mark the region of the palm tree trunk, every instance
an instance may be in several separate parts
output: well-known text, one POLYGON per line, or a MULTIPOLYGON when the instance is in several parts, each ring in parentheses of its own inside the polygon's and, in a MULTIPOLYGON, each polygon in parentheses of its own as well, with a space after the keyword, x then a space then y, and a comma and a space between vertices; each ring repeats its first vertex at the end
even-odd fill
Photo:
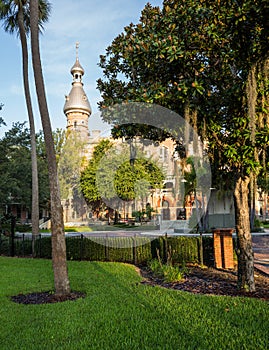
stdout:
POLYGON ((53 138, 50 120, 47 103, 40 56, 39 41, 39 34, 38 21, 39 17, 38 0, 30 0, 30 16, 31 38, 32 59, 33 63, 34 75, 39 107, 44 134, 48 165, 51 202, 51 213, 52 235, 52 259, 54 275, 54 279, 55 293, 58 295, 65 295, 70 293, 70 287, 67 269, 65 236, 63 218, 63 212, 61 203, 56 161, 53 138))
POLYGON ((249 177, 243 177, 239 176, 236 182, 234 194, 235 199, 236 215, 236 226, 238 246, 237 252, 238 258, 238 288, 246 290, 250 292, 255 291, 254 270, 254 256, 252 246, 252 238, 250 230, 249 208, 248 201, 248 197, 249 189, 248 191, 249 181, 250 181, 249 177))
POLYGON ((28 50, 25 30, 24 23, 23 10, 20 6, 18 14, 18 22, 21 44, 22 50, 23 72, 24 91, 25 95, 27 109, 30 128, 31 148, 32 179, 32 212, 31 210, 32 218, 32 249, 33 257, 37 256, 36 255, 35 248, 35 242, 37 237, 39 233, 39 192, 38 179, 37 156, 36 146, 35 127, 34 118, 31 100, 29 84, 28 71, 28 50))

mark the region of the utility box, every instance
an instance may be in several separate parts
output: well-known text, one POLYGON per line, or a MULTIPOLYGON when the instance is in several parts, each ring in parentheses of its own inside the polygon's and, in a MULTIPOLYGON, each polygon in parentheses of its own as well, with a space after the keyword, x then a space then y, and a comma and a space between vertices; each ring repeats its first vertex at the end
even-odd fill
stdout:
POLYGON ((233 241, 232 236, 234 229, 230 228, 219 228, 213 230, 214 257, 215 267, 218 268, 230 269, 234 269, 234 264, 233 245, 233 241))

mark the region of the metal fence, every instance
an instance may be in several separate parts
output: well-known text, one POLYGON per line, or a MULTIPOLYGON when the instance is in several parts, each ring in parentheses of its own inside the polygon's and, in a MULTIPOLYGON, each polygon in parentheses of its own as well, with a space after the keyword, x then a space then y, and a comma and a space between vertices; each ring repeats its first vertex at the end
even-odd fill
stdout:
MULTIPOLYGON (((155 258, 159 255, 165 262, 170 254, 172 254, 172 258, 175 263, 191 262, 201 262, 201 242, 199 237, 186 237, 182 236, 174 237, 161 236, 157 237, 145 237, 137 235, 129 235, 113 236, 105 234, 103 235, 89 236, 82 234, 77 234, 72 236, 66 235, 66 254, 68 260, 110 261, 114 261, 138 264, 146 263, 150 260, 155 258)), ((31 234, 16 234, 10 237, 0 232, 0 255, 23 257, 33 257, 33 255, 38 258, 51 258, 51 235, 40 234, 33 243, 31 234)), ((211 263, 213 254, 213 242, 211 237, 204 237, 203 242, 203 261, 211 263)))

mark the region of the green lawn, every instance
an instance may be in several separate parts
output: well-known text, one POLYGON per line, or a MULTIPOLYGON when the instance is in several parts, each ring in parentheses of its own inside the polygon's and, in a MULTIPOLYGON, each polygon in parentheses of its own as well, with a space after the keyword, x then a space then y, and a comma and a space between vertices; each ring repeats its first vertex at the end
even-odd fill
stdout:
MULTIPOLYGON (((83 233, 83 232, 104 231, 118 231, 122 230, 126 231, 147 231, 156 230, 156 226, 152 225, 148 225, 142 224, 144 225, 133 226, 125 224, 112 225, 108 225, 104 224, 106 225, 93 225, 87 226, 89 225, 81 226, 65 227, 65 231, 66 233, 71 232, 79 232, 83 233)), ((42 229, 41 228, 40 233, 46 233, 51 232, 50 230, 46 229, 42 229)), ((31 230, 29 227, 29 232, 31 232, 31 230)))
POLYGON ((223 349, 256 349, 269 349, 269 306, 267 302, 246 298, 238 298, 196 295, 149 286, 140 283, 141 279, 133 266, 116 263, 78 262, 69 262, 69 272, 72 289, 87 292, 86 298, 56 304, 36 305, 24 305, 12 303, 10 297, 19 293, 49 290, 53 288, 51 261, 9 258, 0 257, 1 274, 0 285, 0 350, 8 350, 51 350, 62 349, 66 350, 87 349, 105 350, 136 349, 142 350, 151 349, 191 350, 198 349, 212 350, 223 349))

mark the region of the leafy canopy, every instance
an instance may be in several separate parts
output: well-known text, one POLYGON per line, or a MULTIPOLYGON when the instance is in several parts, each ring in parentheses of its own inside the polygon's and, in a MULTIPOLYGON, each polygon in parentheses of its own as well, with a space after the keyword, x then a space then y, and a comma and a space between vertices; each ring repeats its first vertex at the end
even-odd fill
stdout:
MULTIPOLYGON (((18 122, 13 124, 12 128, 8 131, 5 134, 0 141, 0 170, 1 174, 0 181, 0 203, 3 205, 7 205, 13 203, 18 203, 29 208, 31 207, 31 192, 32 194, 31 183, 32 179, 31 172, 31 165, 30 134, 29 129, 25 128, 25 123, 20 123, 18 122)), ((47 176, 47 169, 43 153, 38 152, 38 162, 40 190, 40 203, 42 207, 46 207, 48 205, 49 195, 47 176)), ((42 135, 37 137, 38 141, 38 145, 42 144, 42 135)), ((43 147, 38 147, 39 151, 43 147)))
MULTIPOLYGON (((98 86, 103 98, 99 105, 101 109, 117 103, 125 103, 135 101, 159 104, 168 108, 189 119, 190 123, 196 128, 202 138, 207 140, 208 151, 215 169, 227 170, 234 173, 247 175, 252 171, 259 172, 261 159, 257 157, 256 149, 268 146, 268 48, 269 28, 268 24, 269 4, 266 0, 244 1, 187 0, 183 2, 176 0, 165 0, 161 9, 147 4, 141 14, 139 24, 126 26, 123 33, 116 37, 100 58, 100 64, 104 77, 98 80, 98 86), (249 86, 254 87, 256 81, 256 97, 250 94, 249 86), (252 71, 255 79, 249 80, 252 71)), ((108 119, 106 121, 117 124, 118 120, 108 119)))
POLYGON ((115 203, 122 201, 130 201, 136 198, 145 198, 149 192, 150 188, 161 187, 164 179, 164 172, 153 159, 147 159, 141 151, 137 150, 136 154, 136 158, 133 164, 130 164, 129 144, 123 144, 120 148, 114 147, 112 142, 108 140, 102 140, 95 148, 92 156, 86 168, 81 175, 81 185, 82 191, 87 202, 91 204, 94 208, 101 206, 101 203, 106 204, 111 207, 115 207, 115 203))

